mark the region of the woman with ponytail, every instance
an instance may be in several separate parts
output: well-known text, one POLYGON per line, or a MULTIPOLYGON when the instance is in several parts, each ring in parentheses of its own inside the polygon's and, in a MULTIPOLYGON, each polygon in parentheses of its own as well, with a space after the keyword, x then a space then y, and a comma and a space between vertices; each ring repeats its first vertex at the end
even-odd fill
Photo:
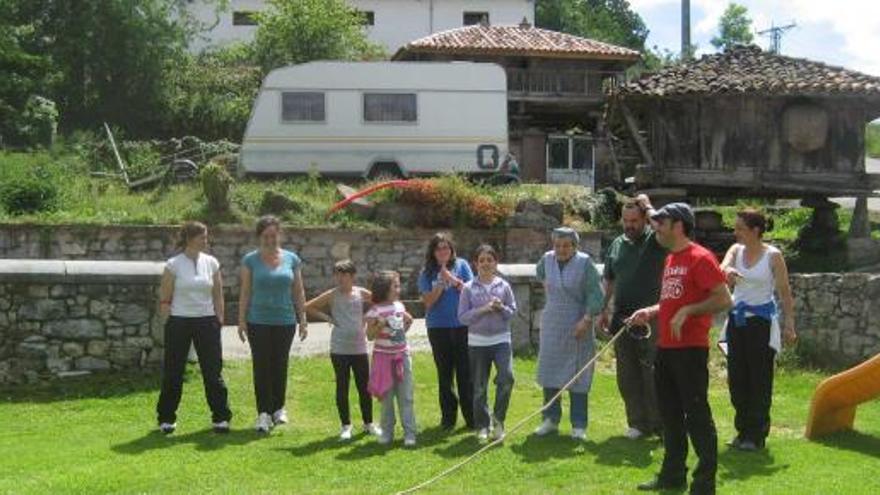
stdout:
POLYGON ((180 229, 177 247, 180 253, 167 261, 160 285, 160 313, 166 320, 164 332, 164 359, 161 390, 157 407, 159 427, 163 433, 170 434, 176 430, 176 411, 181 398, 183 379, 190 345, 194 345, 201 370, 207 401, 212 413, 212 425, 215 432, 224 433, 229 431, 229 424, 232 414, 228 405, 227 389, 222 376, 222 360, 221 331, 224 314, 223 286, 219 263, 216 258, 204 252, 207 247, 207 228, 203 223, 190 221, 185 223, 180 229))

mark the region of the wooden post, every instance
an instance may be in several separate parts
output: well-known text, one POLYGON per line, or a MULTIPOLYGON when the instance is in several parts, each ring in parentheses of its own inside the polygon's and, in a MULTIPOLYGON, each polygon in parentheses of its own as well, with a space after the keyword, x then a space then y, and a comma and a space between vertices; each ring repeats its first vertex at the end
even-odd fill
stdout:
POLYGON ((119 153, 113 136, 108 124, 104 121, 104 127, 110 141, 114 155, 123 178, 127 186, 130 184, 128 175, 124 164, 119 153))
POLYGON ((648 166, 654 167, 654 161, 645 141, 640 134, 636 121, 632 114, 625 103, 620 102, 620 107, 629 129, 636 143, 643 158, 648 166))

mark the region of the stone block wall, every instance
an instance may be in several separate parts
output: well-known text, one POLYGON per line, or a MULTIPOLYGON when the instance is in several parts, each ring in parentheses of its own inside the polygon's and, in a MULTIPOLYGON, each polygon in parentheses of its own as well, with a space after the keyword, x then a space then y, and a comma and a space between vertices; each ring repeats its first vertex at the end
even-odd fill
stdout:
MULTIPOLYGON (((853 273, 841 274, 792 274, 790 280, 795 300, 795 328, 799 335, 799 344, 810 359, 818 363, 839 366, 851 366, 880 353, 880 274, 853 273)), ((537 350, 537 336, 540 329, 540 313, 544 305, 542 286, 534 279, 534 265, 499 266, 499 270, 511 282, 519 307, 519 313, 512 322, 514 348, 521 353, 537 350)))
POLYGON ((128 262, 50 261, 14 261, 0 260, 0 384, 30 382, 54 376, 66 376, 86 373, 97 370, 128 369, 157 365, 162 359, 163 334, 157 311, 159 283, 163 267, 161 263, 128 262))
MULTIPOLYGON (((284 228, 283 247, 294 250, 304 261, 303 272, 307 296, 312 297, 333 286, 332 269, 335 261, 349 257, 358 265, 360 282, 365 285, 368 272, 386 269, 398 270, 402 276, 404 299, 417 299, 417 277, 424 260, 427 243, 435 231, 420 229, 348 230, 309 228, 284 228)), ((177 228, 173 226, 40 226, 7 224, 0 226, 0 259, 118 260, 135 261, 162 261, 173 255, 177 228)), ((503 263, 535 263, 550 246, 549 231, 543 229, 511 228, 495 230, 458 230, 453 232, 460 256, 467 257, 480 242, 488 242, 500 249, 503 263)), ((236 321, 240 262, 242 256, 258 246, 251 227, 239 226, 223 226, 209 229, 209 250, 221 263, 227 303, 227 317, 231 323, 236 321)), ((582 234, 582 249, 596 258, 601 254, 602 240, 599 231, 582 234)))
POLYGON ((801 341, 810 348, 816 361, 839 365, 852 365, 880 353, 880 274, 854 273, 839 274, 823 273, 819 274, 796 274, 791 276, 791 284, 795 299, 795 325, 801 341))

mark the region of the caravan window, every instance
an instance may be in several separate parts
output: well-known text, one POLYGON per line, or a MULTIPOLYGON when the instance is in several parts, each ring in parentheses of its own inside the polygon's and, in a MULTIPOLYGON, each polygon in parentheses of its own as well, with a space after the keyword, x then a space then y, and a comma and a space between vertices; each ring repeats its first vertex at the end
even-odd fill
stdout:
POLYGON ((293 122, 310 121, 323 122, 325 119, 325 106, 324 93, 316 92, 284 92, 282 95, 282 121, 287 122, 293 122))
POLYGON ((364 120, 367 122, 417 122, 417 115, 416 94, 412 93, 395 94, 393 93, 364 93, 364 120))

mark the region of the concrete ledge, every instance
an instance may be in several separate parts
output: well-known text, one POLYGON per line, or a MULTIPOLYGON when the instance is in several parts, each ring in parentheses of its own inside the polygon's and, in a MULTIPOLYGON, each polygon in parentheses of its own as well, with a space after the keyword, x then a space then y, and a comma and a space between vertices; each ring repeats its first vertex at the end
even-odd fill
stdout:
POLYGON ((536 276, 536 264, 499 264, 497 267, 499 274, 511 283, 518 282, 525 282, 533 280, 536 276))
POLYGON ((155 284, 162 275, 165 262, 133 261, 74 261, 14 259, 12 260, 0 260, 0 282, 56 283, 61 284, 108 284, 119 283, 141 285, 155 284))
MULTIPOLYGON (((525 282, 534 280, 536 276, 536 264, 499 264, 497 268, 500 275, 506 279, 511 283, 518 282, 525 282)), ((603 273, 604 265, 596 263, 595 265, 600 275, 603 273)))

